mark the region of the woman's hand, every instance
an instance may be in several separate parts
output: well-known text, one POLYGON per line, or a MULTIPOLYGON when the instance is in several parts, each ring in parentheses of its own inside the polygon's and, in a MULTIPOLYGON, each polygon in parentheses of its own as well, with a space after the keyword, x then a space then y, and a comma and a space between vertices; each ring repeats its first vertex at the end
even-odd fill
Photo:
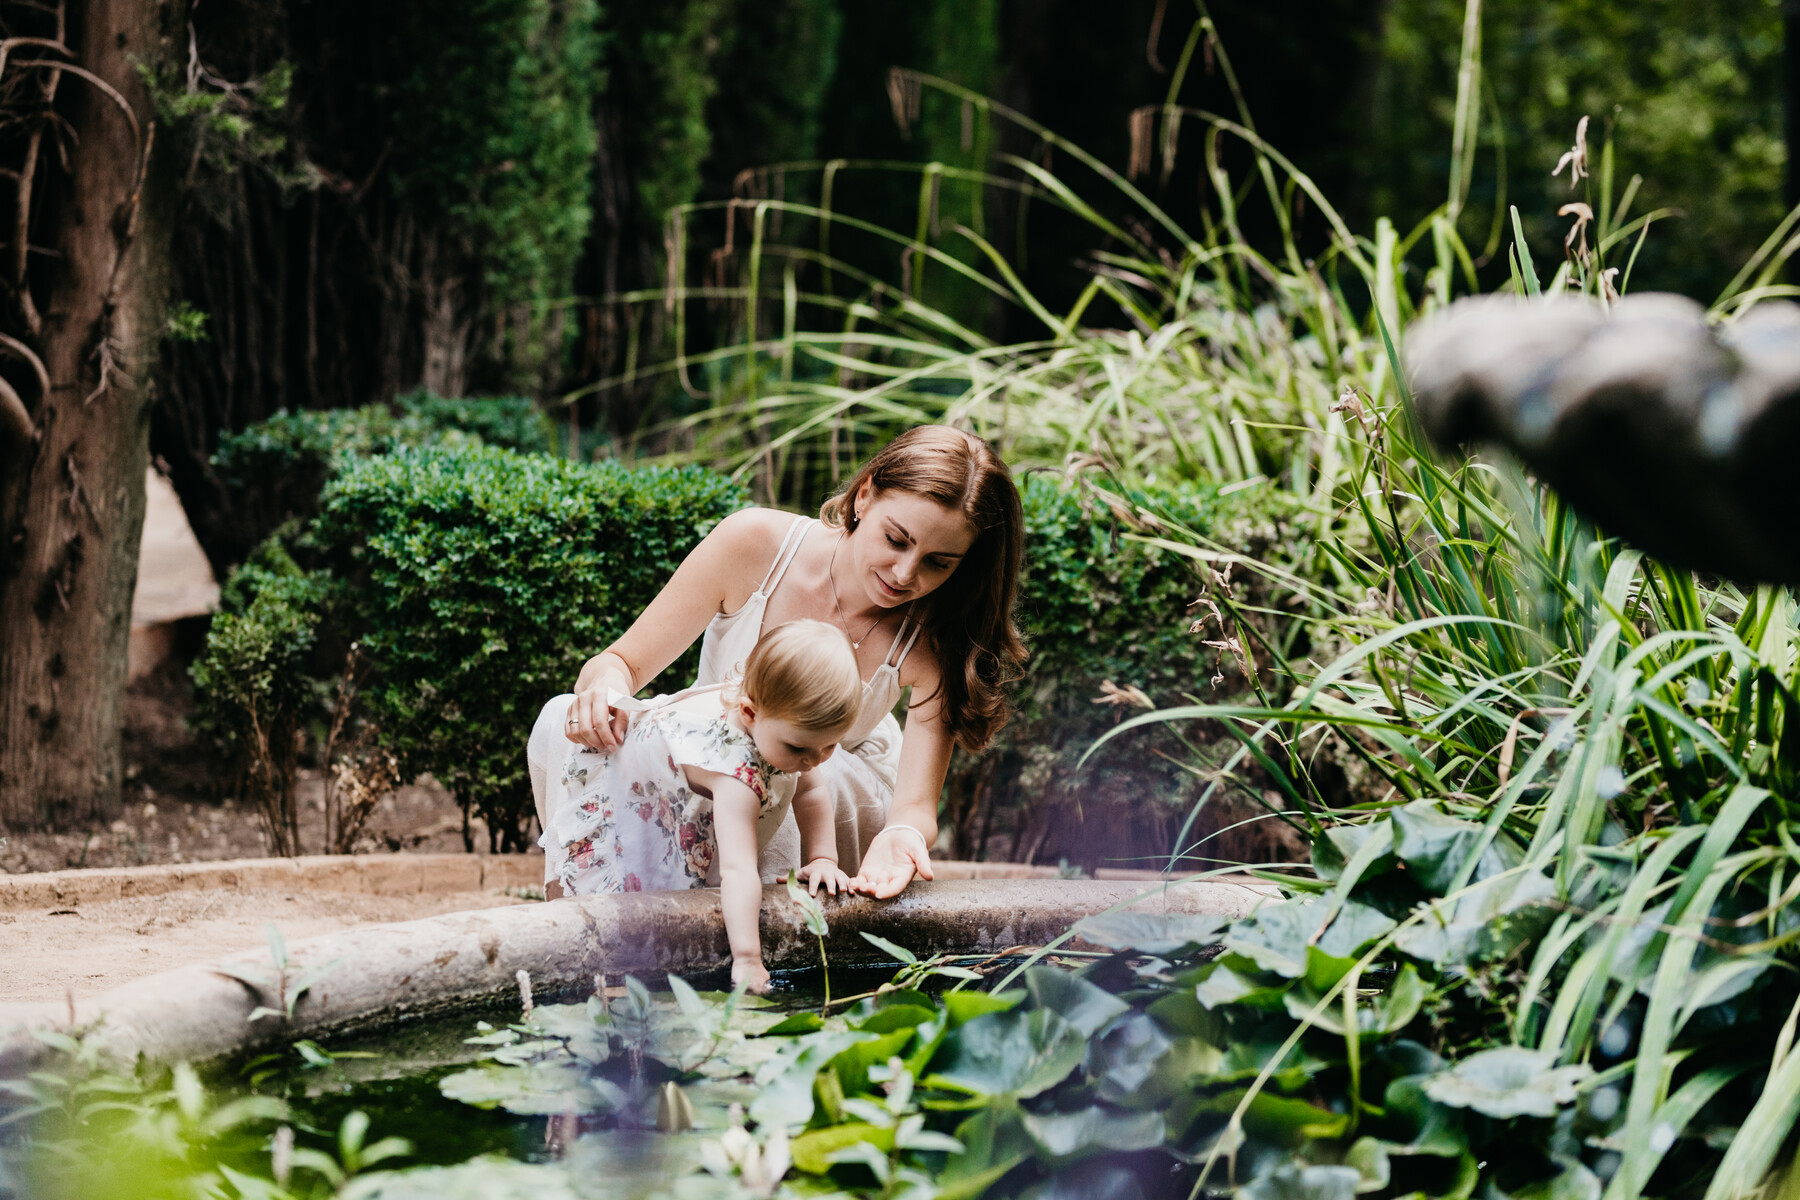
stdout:
POLYGON ((752 957, 733 957, 731 980, 734 989, 741 988, 756 994, 766 994, 770 989, 770 974, 759 955, 752 957))
POLYGON ((877 835, 863 859, 859 874, 849 882, 850 889, 879 898, 890 898, 899 894, 908 886, 915 875, 928 881, 934 878, 924 837, 907 827, 890 825, 877 835))
POLYGON ((617 750, 629 729, 629 713, 609 706, 608 692, 620 693, 616 683, 603 676, 598 681, 576 692, 564 723, 564 734, 571 741, 603 753, 611 753, 617 750))
POLYGON ((840 867, 834 858, 816 857, 799 870, 798 877, 808 885, 809 895, 816 896, 821 886, 831 895, 836 896, 842 891, 848 892, 852 880, 840 867))

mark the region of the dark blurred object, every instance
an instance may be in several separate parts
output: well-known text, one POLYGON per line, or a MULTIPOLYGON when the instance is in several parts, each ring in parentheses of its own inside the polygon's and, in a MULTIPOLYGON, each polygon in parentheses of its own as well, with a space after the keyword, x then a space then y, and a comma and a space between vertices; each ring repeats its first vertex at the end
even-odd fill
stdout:
POLYGON ((1672 294, 1641 294, 1603 308, 1593 300, 1570 298, 1531 303, 1506 296, 1461 300, 1412 331, 1407 358, 1420 420, 1428 436, 1443 446, 1490 442, 1507 447, 1597 525, 1670 564, 1747 583, 1800 583, 1800 492, 1793 477, 1800 448, 1800 308, 1786 301, 1758 306, 1730 325, 1714 330, 1698 303, 1672 294))

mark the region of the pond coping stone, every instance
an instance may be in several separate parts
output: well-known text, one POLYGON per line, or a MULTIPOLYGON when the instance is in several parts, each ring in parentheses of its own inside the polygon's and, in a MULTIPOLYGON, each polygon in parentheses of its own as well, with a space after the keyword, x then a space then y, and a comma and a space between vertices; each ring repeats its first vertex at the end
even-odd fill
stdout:
MULTIPOLYGON (((670 974, 700 975, 728 966, 729 952, 715 888, 688 891, 589 896, 359 927, 294 942, 288 949, 287 985, 318 968, 330 967, 299 999, 292 1020, 249 1017, 257 1006, 283 1007, 270 952, 240 954, 142 979, 97 997, 65 1004, 0 1004, 0 1078, 29 1069, 46 1056, 37 1029, 80 1034, 114 1061, 209 1061, 229 1058, 300 1039, 347 1033, 517 998, 519 971, 527 971, 539 1000, 584 998, 603 977, 616 984, 628 973, 655 987, 670 974), (260 988, 233 974, 266 980, 260 988)), ((1084 916, 1123 906, 1146 912, 1242 915, 1279 894, 1269 885, 1216 880, 1161 884, 1128 881, 1010 879, 917 881, 895 900, 821 896, 831 928, 825 947, 832 963, 879 961, 884 956, 859 935, 867 930, 918 953, 990 954, 1052 942, 1084 916)), ((820 948, 782 886, 765 887, 761 921, 765 961, 774 969, 815 966, 820 948)))

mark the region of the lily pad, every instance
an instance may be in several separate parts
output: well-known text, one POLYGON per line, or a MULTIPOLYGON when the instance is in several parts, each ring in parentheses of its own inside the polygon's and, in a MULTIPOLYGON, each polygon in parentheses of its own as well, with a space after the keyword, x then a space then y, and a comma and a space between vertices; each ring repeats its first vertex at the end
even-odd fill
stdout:
POLYGON ((1035 1005, 1058 1013, 1085 1037, 1091 1037, 1113 1019, 1130 1010, 1130 1006, 1110 993, 1084 980, 1052 967, 1034 967, 1026 972, 1027 989, 1035 1005))
POLYGON ((605 1094, 587 1085, 583 1071, 572 1063, 513 1066, 488 1064, 447 1075, 439 1081, 439 1090, 446 1098, 484 1109, 502 1108, 518 1115, 553 1115, 572 1110, 583 1113, 610 1111, 613 1106, 605 1094))
POLYGON ((1354 1200, 1361 1177, 1357 1169, 1348 1166, 1288 1164, 1238 1189, 1235 1194, 1238 1200, 1354 1200))
POLYGON ((1080 1031, 1057 1013, 1041 1008, 1028 1013, 1010 1012, 989 1014, 967 1022, 947 1036, 939 1055, 940 1068, 925 1079, 926 1085, 991 1098, 1029 1098, 1059 1084, 1081 1062, 1087 1045, 1080 1031))
POLYGON ((1190 949, 1214 944, 1230 921, 1227 917, 1186 914, 1159 914, 1128 912, 1117 912, 1085 917, 1074 926, 1074 935, 1094 945, 1116 950, 1135 950, 1145 954, 1172 957, 1190 949))
POLYGON ((1094 1105, 1074 1112, 1041 1114, 1025 1113, 1022 1118, 1024 1127, 1043 1156, 1058 1161, 1100 1152, 1124 1152, 1150 1149, 1161 1143, 1164 1123, 1160 1112, 1126 1112, 1100 1105, 1094 1105))
POLYGON ((340 1194, 346 1200, 581 1200, 562 1164, 530 1164, 491 1154, 453 1166, 424 1167, 372 1174, 351 1181, 340 1194))
POLYGON ((953 1028, 983 1015, 1007 1011, 1014 1008, 1025 999, 1026 994, 1023 989, 1010 989, 1000 993, 990 993, 963 991, 945 993, 940 1000, 943 1010, 949 1015, 949 1024, 953 1028))
POLYGON ((794 1165, 803 1171, 817 1175, 825 1174, 832 1165, 831 1155, 857 1143, 868 1143, 885 1155, 892 1149, 894 1130, 862 1122, 853 1122, 806 1131, 791 1142, 790 1152, 794 1165))
MULTIPOLYGON (((1447 893, 1466 861, 1488 832, 1482 825, 1445 816, 1430 801, 1417 801, 1392 812, 1394 851, 1419 885, 1432 895, 1441 896, 1447 893)), ((1521 855, 1510 842, 1498 836, 1483 849, 1472 879, 1479 882, 1517 865, 1521 855)))
POLYGON ((1527 1117, 1552 1118, 1559 1107, 1575 1102, 1578 1085, 1592 1074, 1592 1068, 1584 1064, 1555 1067, 1556 1056, 1553 1052, 1515 1047, 1502 1047, 1477 1053, 1455 1064, 1450 1070, 1426 1079, 1422 1084, 1425 1094, 1441 1104, 1470 1109, 1495 1118, 1527 1117))

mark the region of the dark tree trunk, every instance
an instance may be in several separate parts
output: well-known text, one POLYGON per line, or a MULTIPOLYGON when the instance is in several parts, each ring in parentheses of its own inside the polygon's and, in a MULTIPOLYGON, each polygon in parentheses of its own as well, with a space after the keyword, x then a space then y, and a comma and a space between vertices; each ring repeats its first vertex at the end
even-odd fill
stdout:
POLYGON ((0 77, 0 102, 17 121, 0 146, 7 167, 20 170, 8 239, 14 243, 4 322, 9 356, 0 367, 29 420, 29 430, 9 429, 0 448, 0 826, 14 830, 62 825, 104 814, 116 805, 120 781, 120 699, 143 513, 151 374, 164 321, 172 182, 154 154, 153 109, 136 66, 167 60, 185 26, 186 4, 145 0, 86 0, 63 13, 36 5, 0 5, 10 29, 63 43, 14 50, 0 77), (72 63, 71 71, 40 65, 47 61, 72 63), (27 255, 20 236, 45 253, 27 255))

